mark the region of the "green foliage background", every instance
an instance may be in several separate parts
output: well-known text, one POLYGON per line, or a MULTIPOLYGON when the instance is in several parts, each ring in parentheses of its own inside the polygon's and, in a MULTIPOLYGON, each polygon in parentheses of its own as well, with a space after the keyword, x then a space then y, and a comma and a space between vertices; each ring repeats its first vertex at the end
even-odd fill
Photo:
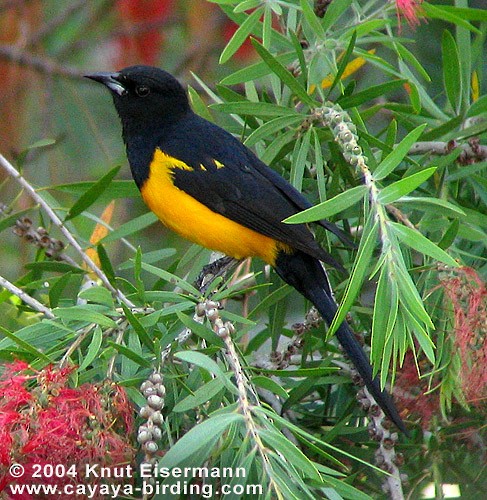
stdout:
MULTIPOLYGON (((438 276, 459 264, 471 267, 486 281, 487 157, 464 160, 461 148, 487 144, 486 50, 487 10, 471 8, 467 1, 423 3, 422 11, 427 21, 412 31, 403 23, 399 30, 394 5, 380 1, 333 1, 322 19, 315 15, 311 1, 215 1, 240 27, 218 55, 221 66, 208 69, 205 74, 184 74, 195 111, 235 133, 266 162, 306 194, 316 207, 293 220, 306 223, 326 216, 354 234, 359 248, 350 249, 317 230, 318 239, 350 270, 349 278, 330 271, 340 308, 338 320, 351 310, 355 331, 371 332, 371 360, 384 381, 399 377, 406 350, 412 347, 442 402, 428 434, 410 417, 411 436, 396 447, 406 456, 407 490, 415 498, 427 482, 457 482, 464 498, 477 498, 484 487, 482 456, 484 445, 476 448, 456 435, 470 426, 482 442, 485 404, 468 412, 459 381, 460 359, 455 347, 453 311, 443 296, 438 276), (243 42, 251 36, 257 57, 245 65, 231 58, 243 42), (358 57, 363 65, 346 78, 348 66, 358 57), (438 142, 448 150, 438 155, 438 142)), ((227 301, 221 315, 236 326, 234 338, 251 400, 251 425, 242 415, 242 392, 235 386, 235 369, 223 354, 224 344, 207 323, 194 322, 194 307, 203 298, 193 284, 211 252, 179 241, 155 222, 155 216, 146 213, 128 173, 116 117, 107 93, 78 78, 49 77, 50 134, 44 135, 35 91, 26 96, 21 154, 3 150, 85 249, 104 207, 115 198, 116 206, 109 233, 97 247, 100 264, 113 286, 121 290, 137 307, 130 314, 102 284, 86 288, 80 257, 71 247, 66 250, 75 263, 56 262, 10 233, 16 218, 27 215, 57 238, 65 240, 43 210, 29 203, 11 178, 3 180, 2 274, 51 310, 55 319, 43 319, 7 290, 0 292, 1 309, 0 358, 4 363, 21 357, 36 367, 59 362, 68 352, 69 362, 79 365, 72 384, 103 380, 108 375, 126 387, 136 406, 146 404, 137 387, 159 366, 166 386, 164 437, 158 446, 167 451, 160 466, 244 466, 248 472, 247 482, 264 484, 267 497, 380 498, 384 474, 370 466, 377 444, 370 439, 355 400, 356 390, 347 378, 337 374, 334 361, 341 356, 332 340, 324 341, 323 327, 310 330, 287 371, 270 362, 270 351, 284 352, 294 333, 289 324, 303 320, 308 305, 259 262, 252 262, 247 278, 236 283, 218 279, 206 294, 214 300, 227 301), (176 340, 186 327, 194 334, 184 345, 176 340), (258 387, 271 393, 271 398, 252 399, 258 387), (172 355, 161 367, 161 353, 170 346, 172 355)), ((173 27, 161 66, 170 71, 179 66, 177 45, 184 37, 184 27, 173 27)), ((47 54, 54 59, 67 34, 76 32, 76 23, 62 27, 44 42, 47 54)), ((70 65, 93 71, 95 47, 89 45, 68 58, 70 65)), ((95 28, 100 36, 112 21, 110 17, 95 28)))

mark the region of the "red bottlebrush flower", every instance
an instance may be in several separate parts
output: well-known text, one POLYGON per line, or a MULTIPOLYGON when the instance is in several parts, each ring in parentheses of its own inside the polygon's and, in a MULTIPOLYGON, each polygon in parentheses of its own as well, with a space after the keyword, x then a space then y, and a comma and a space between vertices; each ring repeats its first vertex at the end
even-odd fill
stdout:
MULTIPOLYGON (((27 496, 8 496, 10 484, 54 484, 62 486, 70 483, 74 485, 84 482, 84 465, 98 464, 102 467, 121 467, 134 462, 136 451, 130 443, 130 437, 133 433, 133 413, 123 389, 112 383, 104 383, 99 385, 85 384, 77 388, 67 388, 67 381, 72 369, 49 367, 37 372, 24 363, 16 363, 7 366, 0 380, 0 498, 3 490, 8 498, 31 498, 27 496), (70 475, 34 478, 35 466, 62 464, 67 468, 74 464, 78 472, 76 476, 70 475), (9 468, 13 463, 22 464, 25 472, 21 479, 10 477, 9 468)), ((118 480, 103 478, 104 482, 118 480)), ((98 479, 87 478, 92 483, 98 479)))
POLYGON ((453 270, 441 279, 441 286, 453 306, 454 316, 454 322, 455 344, 462 361, 462 368, 460 375, 463 390, 469 403, 476 405, 487 399, 487 290, 486 285, 472 268, 462 267, 453 270))
POLYGON ((157 25, 165 20, 173 10, 174 0, 117 0, 116 5, 121 20, 127 32, 129 33, 120 37, 120 55, 118 63, 121 66, 134 63, 141 63, 149 65, 156 64, 164 42, 164 37, 161 27, 157 25))
POLYGON ((418 17, 418 15, 421 11, 420 5, 422 2, 422 0, 396 0, 396 8, 398 20, 400 26, 401 16, 405 18, 410 27, 414 27, 420 24, 418 17))
MULTIPOLYGON (((428 393, 429 387, 428 380, 420 379, 415 361, 412 352, 407 352, 403 365, 397 376, 394 386, 394 396, 397 402, 399 409, 406 411, 414 418, 418 418, 420 426, 425 430, 428 429, 431 420, 433 416, 438 414, 440 410, 440 401, 438 392, 428 393)), ((422 361, 418 361, 421 369, 422 361)), ((425 364, 427 359, 424 359, 425 364)))

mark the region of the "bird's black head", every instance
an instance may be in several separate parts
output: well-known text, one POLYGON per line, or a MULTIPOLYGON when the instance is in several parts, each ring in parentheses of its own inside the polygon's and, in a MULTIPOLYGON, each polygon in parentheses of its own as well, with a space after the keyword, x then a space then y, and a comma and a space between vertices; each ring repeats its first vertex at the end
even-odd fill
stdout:
POLYGON ((103 84, 111 91, 115 106, 122 122, 125 138, 159 128, 175 121, 190 110, 190 106, 186 92, 179 82, 170 74, 160 69, 153 67, 139 65, 128 67, 115 73, 97 73, 85 76, 103 84))

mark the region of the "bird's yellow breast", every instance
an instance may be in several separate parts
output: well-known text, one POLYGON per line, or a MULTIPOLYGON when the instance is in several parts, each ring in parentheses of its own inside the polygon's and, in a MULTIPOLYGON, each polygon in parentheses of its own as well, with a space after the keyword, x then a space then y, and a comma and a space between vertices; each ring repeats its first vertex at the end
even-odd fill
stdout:
POLYGON ((282 245, 275 240, 258 233, 213 211, 174 185, 172 174, 173 170, 177 168, 192 170, 187 164, 168 155, 159 149, 156 149, 150 168, 149 176, 141 188, 141 193, 144 201, 148 206, 166 226, 183 237, 210 249, 218 251, 238 259, 247 257, 258 256, 272 265, 275 260, 277 251, 282 245))

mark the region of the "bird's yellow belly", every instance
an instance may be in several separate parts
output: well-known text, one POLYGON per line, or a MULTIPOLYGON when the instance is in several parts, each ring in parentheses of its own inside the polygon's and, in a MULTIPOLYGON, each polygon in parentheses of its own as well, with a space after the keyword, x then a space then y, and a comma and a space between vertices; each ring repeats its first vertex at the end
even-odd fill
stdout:
POLYGON ((238 259, 257 256, 269 263, 273 265, 279 245, 275 240, 245 227, 213 211, 174 185, 171 176, 171 169, 176 168, 191 169, 185 164, 168 156, 160 150, 156 150, 150 169, 150 175, 141 188, 141 193, 144 201, 148 206, 166 226, 183 237, 210 249, 218 251, 238 259))

